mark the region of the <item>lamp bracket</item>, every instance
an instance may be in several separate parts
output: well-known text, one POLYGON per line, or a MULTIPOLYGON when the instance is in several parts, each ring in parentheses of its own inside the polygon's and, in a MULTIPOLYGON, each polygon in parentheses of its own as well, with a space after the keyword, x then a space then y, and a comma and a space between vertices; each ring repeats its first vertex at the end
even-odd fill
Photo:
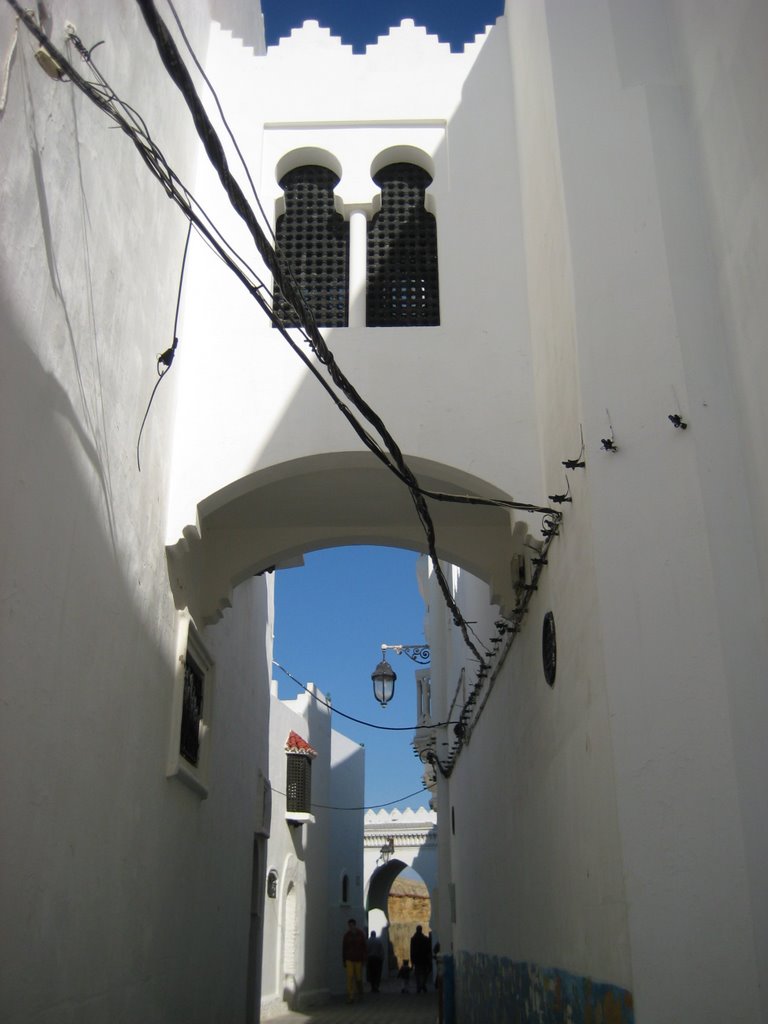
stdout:
POLYGON ((392 651, 399 655, 404 654, 417 664, 425 665, 430 663, 431 655, 430 647, 426 644, 414 645, 395 645, 381 644, 382 655, 386 661, 386 651, 392 651))

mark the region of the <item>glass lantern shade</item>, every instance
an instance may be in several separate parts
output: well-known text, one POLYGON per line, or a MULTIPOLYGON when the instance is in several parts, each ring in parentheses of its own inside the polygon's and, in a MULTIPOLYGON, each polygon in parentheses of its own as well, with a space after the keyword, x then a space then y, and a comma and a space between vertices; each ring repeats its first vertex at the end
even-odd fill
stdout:
POLYGON ((395 682, 397 677, 395 672, 386 660, 382 660, 377 666, 371 676, 375 698, 384 708, 394 696, 395 682))

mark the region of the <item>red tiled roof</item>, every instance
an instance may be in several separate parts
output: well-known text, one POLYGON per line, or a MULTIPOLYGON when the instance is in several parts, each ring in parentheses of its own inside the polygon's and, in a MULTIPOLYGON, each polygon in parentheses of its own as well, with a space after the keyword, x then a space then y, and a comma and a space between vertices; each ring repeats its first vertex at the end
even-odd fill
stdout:
POLYGON ((285 747, 286 752, 291 753, 297 753, 311 757, 316 757, 317 753, 306 740, 305 740, 294 731, 290 731, 285 747))

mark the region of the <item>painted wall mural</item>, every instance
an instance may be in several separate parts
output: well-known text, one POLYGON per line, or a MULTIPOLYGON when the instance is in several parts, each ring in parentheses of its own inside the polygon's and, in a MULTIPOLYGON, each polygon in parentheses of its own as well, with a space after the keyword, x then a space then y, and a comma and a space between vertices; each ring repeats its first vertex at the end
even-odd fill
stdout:
POLYGON ((564 970, 478 953, 458 952, 455 975, 457 1018, 465 1024, 486 1024, 490 1019, 497 1024, 635 1024, 632 992, 614 985, 572 974, 564 970))

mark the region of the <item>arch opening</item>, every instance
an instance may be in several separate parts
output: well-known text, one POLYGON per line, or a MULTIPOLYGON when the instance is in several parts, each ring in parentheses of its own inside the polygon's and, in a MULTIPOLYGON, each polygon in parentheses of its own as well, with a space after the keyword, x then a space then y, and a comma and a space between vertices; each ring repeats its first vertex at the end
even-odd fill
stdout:
MULTIPOLYGON (((338 452, 312 456, 275 465, 236 480, 199 503, 197 524, 185 528, 183 537, 167 549, 171 583, 178 608, 188 607, 196 622, 206 624, 216 621, 230 602, 231 589, 248 577, 273 569, 299 565, 307 552, 346 545, 377 545, 403 548, 423 553, 427 544, 407 489, 370 454, 362 452, 338 452)), ((531 524, 525 519, 517 519, 508 509, 429 501, 436 531, 438 556, 465 570, 490 585, 491 601, 505 610, 513 608, 516 600, 512 567, 515 557, 524 554, 531 524)), ((416 457, 406 456, 422 487, 436 492, 478 494, 492 498, 511 498, 497 487, 458 469, 416 457)))
POLYGON ((375 930, 382 939, 387 954, 386 965, 390 975, 394 975, 404 960, 410 959, 410 942, 417 925, 421 925, 424 934, 432 935, 432 901, 427 883, 413 867, 398 859, 392 859, 376 870, 369 881, 366 905, 369 929, 375 930))

